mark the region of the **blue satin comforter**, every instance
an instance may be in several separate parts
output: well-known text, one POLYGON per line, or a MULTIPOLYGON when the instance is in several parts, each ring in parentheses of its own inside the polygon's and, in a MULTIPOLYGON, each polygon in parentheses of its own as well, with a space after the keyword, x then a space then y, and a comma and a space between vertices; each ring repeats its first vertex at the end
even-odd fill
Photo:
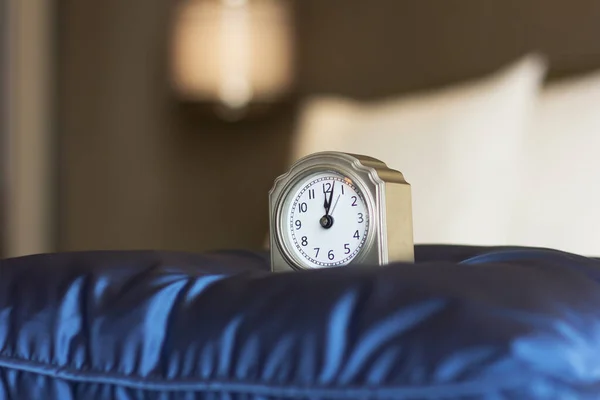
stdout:
POLYGON ((416 264, 398 264, 372 269, 334 269, 272 275, 266 254, 237 251, 196 254, 146 251, 128 252, 86 252, 40 255, 4 260, 0 266, 0 399, 114 400, 147 399, 527 399, 600 399, 600 261, 589 258, 544 249, 416 246, 416 264))

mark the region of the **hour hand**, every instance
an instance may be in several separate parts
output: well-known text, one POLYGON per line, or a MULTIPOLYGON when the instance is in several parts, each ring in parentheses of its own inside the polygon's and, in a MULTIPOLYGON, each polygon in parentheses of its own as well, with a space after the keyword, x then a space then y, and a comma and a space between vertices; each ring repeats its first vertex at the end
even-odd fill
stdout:
POLYGON ((324 202, 325 214, 320 220, 320 224, 323 228, 328 229, 332 227, 333 223, 333 219, 329 213, 330 213, 330 211, 332 200, 334 190, 334 186, 335 182, 334 182, 331 187, 331 191, 328 199, 327 192, 324 193, 325 197, 324 202))

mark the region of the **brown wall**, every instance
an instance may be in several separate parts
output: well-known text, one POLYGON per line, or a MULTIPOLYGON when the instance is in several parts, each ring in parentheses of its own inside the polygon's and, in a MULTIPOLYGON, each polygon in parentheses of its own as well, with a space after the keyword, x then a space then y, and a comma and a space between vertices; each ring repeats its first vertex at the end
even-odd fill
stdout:
POLYGON ((166 75, 166 63, 169 2, 148 2, 143 0, 87 2, 68 1, 64 10, 62 82, 61 143, 60 248, 65 249, 110 248, 160 248, 200 250, 227 246, 254 247, 261 245, 266 229, 266 194, 285 157, 288 135, 284 115, 248 126, 229 126, 180 110, 170 97, 166 75))
POLYGON ((8 49, 9 43, 8 39, 9 29, 8 4, 7 0, 0 0, 0 257, 5 257, 6 251, 6 240, 7 228, 6 223, 8 183, 7 169, 8 165, 6 161, 7 155, 7 140, 9 125, 8 96, 8 49))
MULTIPOLYGON (((60 9, 59 106, 60 171, 58 235, 60 250, 108 248, 149 248, 199 251, 227 247, 257 248, 262 245, 267 226, 267 193, 275 177, 285 169, 295 115, 295 105, 285 106, 271 117, 257 122, 233 125, 221 124, 178 106, 170 96, 166 76, 166 61, 171 1, 111 0, 96 2, 64 0, 60 9)), ((574 72, 600 65, 600 24, 600 2, 591 0, 567 2, 539 0, 482 0, 416 1, 303 0, 298 3, 298 96, 314 93, 337 93, 360 97, 384 96, 451 82, 487 72, 530 49, 547 50, 557 74, 574 72)))

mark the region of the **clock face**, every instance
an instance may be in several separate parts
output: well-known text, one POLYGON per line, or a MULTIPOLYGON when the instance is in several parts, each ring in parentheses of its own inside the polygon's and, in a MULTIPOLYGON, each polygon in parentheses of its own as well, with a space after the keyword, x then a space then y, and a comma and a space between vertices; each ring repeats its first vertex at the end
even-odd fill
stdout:
POLYGON ((282 228, 289 248, 302 262, 302 266, 306 268, 322 268, 347 265, 359 254, 365 242, 369 228, 369 213, 364 197, 350 179, 336 172, 321 172, 304 177, 295 187, 295 191, 290 192, 291 198, 282 214, 283 221, 282 228))

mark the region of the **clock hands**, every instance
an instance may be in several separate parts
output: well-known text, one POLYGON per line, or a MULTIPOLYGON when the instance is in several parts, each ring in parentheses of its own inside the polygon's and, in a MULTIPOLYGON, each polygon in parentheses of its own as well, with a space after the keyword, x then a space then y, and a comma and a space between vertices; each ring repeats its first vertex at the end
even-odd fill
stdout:
POLYGON ((335 201, 333 208, 331 210, 330 216, 333 216, 333 214, 337 205, 338 202, 341 196, 339 193, 336 199, 336 203, 335 201))
POLYGON ((332 186, 329 199, 327 203, 326 215, 329 215, 329 213, 331 206, 334 190, 335 184, 335 180, 332 185, 332 186))
MULTIPOLYGON (((332 227, 334 221, 331 215, 330 216, 330 211, 334 190, 335 184, 335 180, 332 185, 330 195, 329 194, 329 199, 327 199, 327 193, 325 193, 324 207, 325 209, 325 215, 320 219, 320 223, 323 228, 328 229, 332 227)), ((336 203, 337 205, 337 200, 336 203)))

